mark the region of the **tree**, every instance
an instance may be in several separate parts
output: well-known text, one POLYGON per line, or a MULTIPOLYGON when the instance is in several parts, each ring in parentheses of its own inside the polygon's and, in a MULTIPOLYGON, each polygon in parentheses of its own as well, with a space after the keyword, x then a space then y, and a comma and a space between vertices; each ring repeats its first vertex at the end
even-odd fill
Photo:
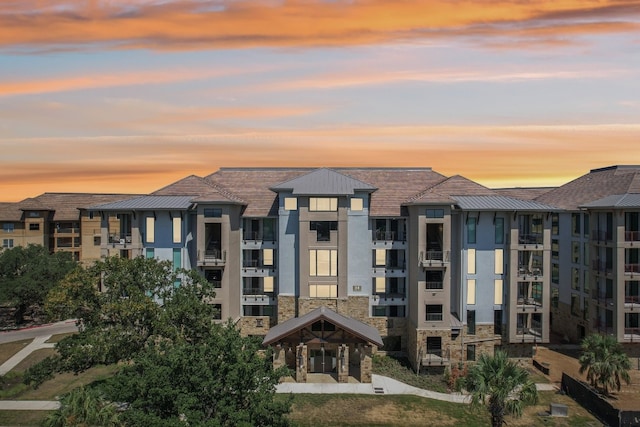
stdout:
POLYGON ((116 405, 105 400, 101 392, 97 388, 83 387, 79 387, 64 395, 60 400, 60 408, 48 416, 43 423, 43 427, 99 426, 110 427, 114 427, 122 425, 116 405))
POLYGON ((195 271, 174 270, 170 262, 143 258, 128 259, 112 257, 98 262, 83 270, 75 270, 50 292, 46 305, 49 314, 62 317, 77 316, 80 333, 65 338, 55 345, 58 355, 47 359, 29 369, 25 375, 25 382, 37 385, 49 378, 56 372, 80 372, 99 364, 108 364, 131 360, 146 344, 159 340, 168 340, 172 342, 196 342, 209 334, 216 308, 206 302, 215 295, 212 285, 195 271))
POLYGON ((290 400, 275 399, 275 385, 285 372, 281 370, 274 371, 269 351, 266 355, 259 355, 260 345, 256 340, 241 336, 233 324, 229 323, 224 326, 215 325, 215 331, 196 345, 184 342, 177 344, 161 341, 147 347, 134 358, 133 363, 125 367, 115 376, 107 381, 105 389, 110 400, 124 403, 127 408, 121 416, 127 425, 147 425, 162 426, 185 425, 212 426, 284 426, 289 424, 285 416, 289 411, 290 400))
POLYGON ((25 247, 16 247, 0 252, 0 301, 5 304, 9 304, 15 308, 15 320, 17 324, 22 324, 29 307, 43 305, 48 291, 77 266, 70 253, 66 252, 49 253, 47 249, 39 245, 29 245, 25 247))
POLYGON ((465 387, 471 394, 473 405, 483 404, 487 406, 492 418, 492 427, 500 427, 505 424, 505 415, 510 414, 520 417, 524 406, 536 403, 538 396, 535 384, 528 377, 528 372, 509 359, 505 352, 497 351, 493 357, 482 353, 477 363, 469 370, 468 375, 463 382, 465 387))
POLYGON ((620 391, 622 379, 629 385, 631 379, 628 371, 632 368, 628 357, 624 352, 622 347, 613 336, 596 334, 591 334, 582 340, 582 353, 579 358, 580 368, 580 373, 587 372, 587 379, 593 387, 601 386, 606 396, 611 388, 620 391))

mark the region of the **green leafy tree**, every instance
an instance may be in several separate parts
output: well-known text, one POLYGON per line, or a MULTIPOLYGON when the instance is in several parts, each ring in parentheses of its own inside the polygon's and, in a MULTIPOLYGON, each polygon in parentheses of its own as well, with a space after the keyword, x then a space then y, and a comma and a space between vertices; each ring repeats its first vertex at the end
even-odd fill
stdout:
POLYGON ((123 402, 128 409, 121 414, 128 425, 176 426, 181 425, 214 426, 288 426, 285 416, 289 411, 291 400, 275 399, 275 386, 285 370, 274 370, 270 353, 259 355, 260 345, 253 339, 241 336, 232 323, 223 326, 215 325, 214 331, 196 345, 185 342, 177 344, 161 341, 147 347, 134 358, 133 363, 125 367, 104 386, 111 401, 123 402))
POLYGON ((114 427, 123 425, 120 418, 116 405, 104 399, 103 395, 98 389, 87 387, 79 387, 64 395, 60 400, 60 408, 49 415, 43 423, 43 427, 78 427, 93 426, 114 427))
POLYGON ((624 352, 622 347, 613 336, 596 334, 591 334, 582 340, 582 353, 579 359, 580 367, 580 373, 587 372, 587 379, 594 388, 600 386, 607 396, 610 388, 620 391, 622 380, 629 384, 631 380, 628 372, 631 368, 631 363, 628 357, 624 352))
POLYGON ((71 271, 77 266, 70 253, 64 252, 49 253, 47 249, 39 245, 29 245, 25 247, 16 247, 0 252, 0 302, 15 307, 15 320, 17 324, 23 323, 25 315, 30 307, 43 305, 48 292, 71 271))
POLYGON ((212 285, 195 271, 174 270, 171 262, 142 258, 129 259, 112 257, 98 262, 85 270, 75 270, 52 291, 46 305, 50 314, 60 317, 77 316, 80 333, 65 338, 56 345, 57 355, 47 359, 29 369, 25 374, 25 381, 37 386, 56 372, 80 372, 100 364, 109 364, 130 360, 148 344, 160 340, 195 343, 209 335, 216 308, 206 302, 215 295, 212 285))
POLYGON ((491 426, 500 427, 505 424, 505 415, 510 414, 518 417, 522 415, 523 408, 528 405, 537 403, 538 396, 535 384, 529 379, 528 372, 509 359, 505 352, 497 351, 494 356, 482 354, 477 362, 470 370, 463 383, 472 396, 472 405, 486 405, 491 415, 491 426))

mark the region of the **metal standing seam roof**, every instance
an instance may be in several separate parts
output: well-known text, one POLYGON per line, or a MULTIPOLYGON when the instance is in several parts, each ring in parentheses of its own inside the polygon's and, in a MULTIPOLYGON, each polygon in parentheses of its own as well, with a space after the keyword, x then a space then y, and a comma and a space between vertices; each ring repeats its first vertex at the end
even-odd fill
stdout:
POLYGON ((303 316, 291 319, 275 326, 269 329, 263 341, 263 345, 269 345, 281 339, 294 332, 322 319, 326 320, 369 342, 378 346, 383 346, 383 342, 378 330, 360 321, 341 315, 330 309, 325 307, 320 307, 303 316))
POLYGON ((96 211, 103 210, 103 211, 124 210, 151 210, 156 209, 161 210, 171 210, 169 209, 182 210, 187 209, 193 204, 191 201, 194 196, 144 196, 105 204, 93 206, 89 209, 96 211))
POLYGON ((473 210, 478 211, 482 210, 523 211, 556 211, 558 209, 548 205, 534 201, 517 199, 505 196, 494 195, 496 196, 485 195, 483 196, 451 196, 456 200, 456 204, 463 210, 473 210))
POLYGON ((613 195, 602 198, 585 204, 580 206, 586 208, 640 208, 640 194, 625 194, 621 195, 613 195))
POLYGON ((351 177, 327 168, 321 168, 279 184, 271 187, 273 191, 291 190, 294 195, 353 195, 355 191, 374 191, 378 189, 371 185, 351 177))

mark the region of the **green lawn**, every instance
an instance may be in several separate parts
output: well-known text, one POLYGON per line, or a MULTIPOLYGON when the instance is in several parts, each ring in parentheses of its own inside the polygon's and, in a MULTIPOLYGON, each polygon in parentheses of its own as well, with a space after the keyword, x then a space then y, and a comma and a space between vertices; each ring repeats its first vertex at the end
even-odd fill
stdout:
POLYGON ((34 340, 32 339, 27 339, 25 340, 18 341, 2 344, 0 346, 0 364, 4 363, 34 340))

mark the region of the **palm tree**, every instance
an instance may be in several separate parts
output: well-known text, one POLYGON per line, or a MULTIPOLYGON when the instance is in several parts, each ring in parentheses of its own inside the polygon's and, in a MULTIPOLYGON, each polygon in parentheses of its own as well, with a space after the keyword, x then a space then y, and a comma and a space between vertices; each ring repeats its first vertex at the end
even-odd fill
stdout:
POLYGON ((491 415, 493 427, 501 427, 505 422, 505 415, 512 414, 518 417, 522 415, 522 411, 525 406, 536 403, 538 396, 535 384, 528 378, 528 372, 509 359, 505 352, 497 351, 494 356, 482 354, 477 363, 470 370, 464 381, 465 387, 472 395, 472 404, 486 404, 491 415))
POLYGON ((615 337, 607 335, 591 334, 584 339, 582 343, 582 353, 579 359, 580 367, 580 373, 586 372, 587 379, 593 387, 601 386, 606 396, 610 388, 620 391, 622 379, 629 385, 630 381, 629 371, 632 367, 628 357, 624 352, 621 345, 617 341, 615 337))

